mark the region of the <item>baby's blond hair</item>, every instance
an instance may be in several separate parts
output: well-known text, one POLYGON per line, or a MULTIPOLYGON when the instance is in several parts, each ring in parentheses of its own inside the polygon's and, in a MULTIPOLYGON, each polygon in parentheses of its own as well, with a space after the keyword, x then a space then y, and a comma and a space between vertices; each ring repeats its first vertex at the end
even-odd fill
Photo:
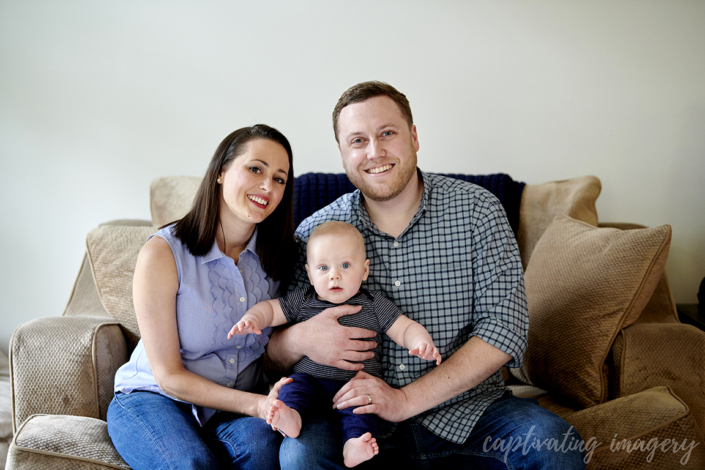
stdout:
POLYGON ((318 237, 326 235, 338 235, 351 236, 359 246, 364 256, 366 257, 364 239, 361 233, 352 225, 341 221, 329 221, 317 226, 313 231, 309 237, 307 247, 307 257, 310 256, 309 250, 312 244, 311 242, 318 237))

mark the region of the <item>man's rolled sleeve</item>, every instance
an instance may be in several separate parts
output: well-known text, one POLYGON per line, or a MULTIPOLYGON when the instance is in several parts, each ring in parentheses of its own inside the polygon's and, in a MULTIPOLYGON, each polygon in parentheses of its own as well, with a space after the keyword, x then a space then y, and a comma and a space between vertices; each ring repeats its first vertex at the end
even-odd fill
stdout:
POLYGON ((502 207, 494 197, 487 197, 479 200, 478 209, 485 214, 475 226, 472 237, 473 242, 474 296, 475 311, 472 336, 476 336, 513 357, 505 365, 509 367, 520 367, 527 346, 528 326, 528 310, 519 251, 502 207))

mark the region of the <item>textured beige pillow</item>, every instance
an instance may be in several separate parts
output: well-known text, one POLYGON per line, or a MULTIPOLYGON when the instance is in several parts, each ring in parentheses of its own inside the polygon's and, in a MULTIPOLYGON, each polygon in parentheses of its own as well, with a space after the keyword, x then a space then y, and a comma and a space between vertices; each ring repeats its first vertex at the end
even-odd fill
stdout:
POLYGON ((537 244, 525 274, 525 278, 530 320, 528 346, 519 377, 547 390, 560 394, 585 407, 598 404, 606 400, 607 388, 604 364, 613 342, 619 331, 635 322, 649 300, 664 270, 671 239, 671 227, 667 225, 653 228, 623 231, 609 228, 598 228, 565 216, 558 216, 545 232, 537 244))
POLYGON ((138 254, 148 237, 156 231, 153 227, 135 226, 113 226, 103 225, 89 232, 86 241, 88 255, 98 291, 101 301, 108 313, 119 322, 131 347, 135 347, 140 338, 140 335, 134 308, 132 290, 134 271, 138 254))
POLYGON ((191 208, 196 194, 203 178, 183 176, 173 176, 169 177, 156 178, 150 185, 150 202, 152 222, 155 227, 160 227, 182 218, 191 208))
POLYGON ((601 191, 601 184, 599 179, 594 176, 584 176, 566 180, 526 185, 522 196, 520 208, 520 219, 517 237, 518 244, 524 269, 526 269, 530 258, 536 244, 546 229, 557 215, 566 215, 575 219, 597 226, 598 218, 595 203, 601 191))

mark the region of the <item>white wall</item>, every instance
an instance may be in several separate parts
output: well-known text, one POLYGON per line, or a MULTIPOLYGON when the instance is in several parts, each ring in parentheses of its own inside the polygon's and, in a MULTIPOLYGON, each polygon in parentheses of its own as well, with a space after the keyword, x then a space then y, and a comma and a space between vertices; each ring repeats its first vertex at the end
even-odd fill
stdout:
POLYGON ((380 79, 391 83, 409 96, 419 133, 421 168, 427 171, 476 173, 508 172, 517 180, 534 183, 588 174, 598 175, 604 184, 598 207, 601 220, 673 225, 673 243, 667 269, 677 302, 694 302, 705 268, 705 2, 665 0, 601 1, 368 1, 192 2, 165 0, 119 2, 0 0, 0 187, 2 226, 0 234, 0 347, 5 351, 15 326, 37 317, 62 313, 83 255, 85 234, 100 222, 116 218, 149 218, 148 185, 154 177, 166 175, 201 175, 218 142, 233 129, 261 121, 277 127, 289 137, 294 148, 296 172, 341 171, 329 116, 340 93, 362 80, 380 79))

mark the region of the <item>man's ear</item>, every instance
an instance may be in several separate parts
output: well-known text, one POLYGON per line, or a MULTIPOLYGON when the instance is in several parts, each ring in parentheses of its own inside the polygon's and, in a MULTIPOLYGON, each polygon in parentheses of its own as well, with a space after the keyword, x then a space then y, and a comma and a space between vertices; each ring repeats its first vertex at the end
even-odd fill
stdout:
POLYGON ((362 278, 363 281, 366 281, 368 277, 369 273, 369 259, 366 259, 364 265, 364 270, 362 278))
POLYGON ((418 152, 420 148, 417 132, 416 125, 413 125, 411 134, 415 149, 418 152))

